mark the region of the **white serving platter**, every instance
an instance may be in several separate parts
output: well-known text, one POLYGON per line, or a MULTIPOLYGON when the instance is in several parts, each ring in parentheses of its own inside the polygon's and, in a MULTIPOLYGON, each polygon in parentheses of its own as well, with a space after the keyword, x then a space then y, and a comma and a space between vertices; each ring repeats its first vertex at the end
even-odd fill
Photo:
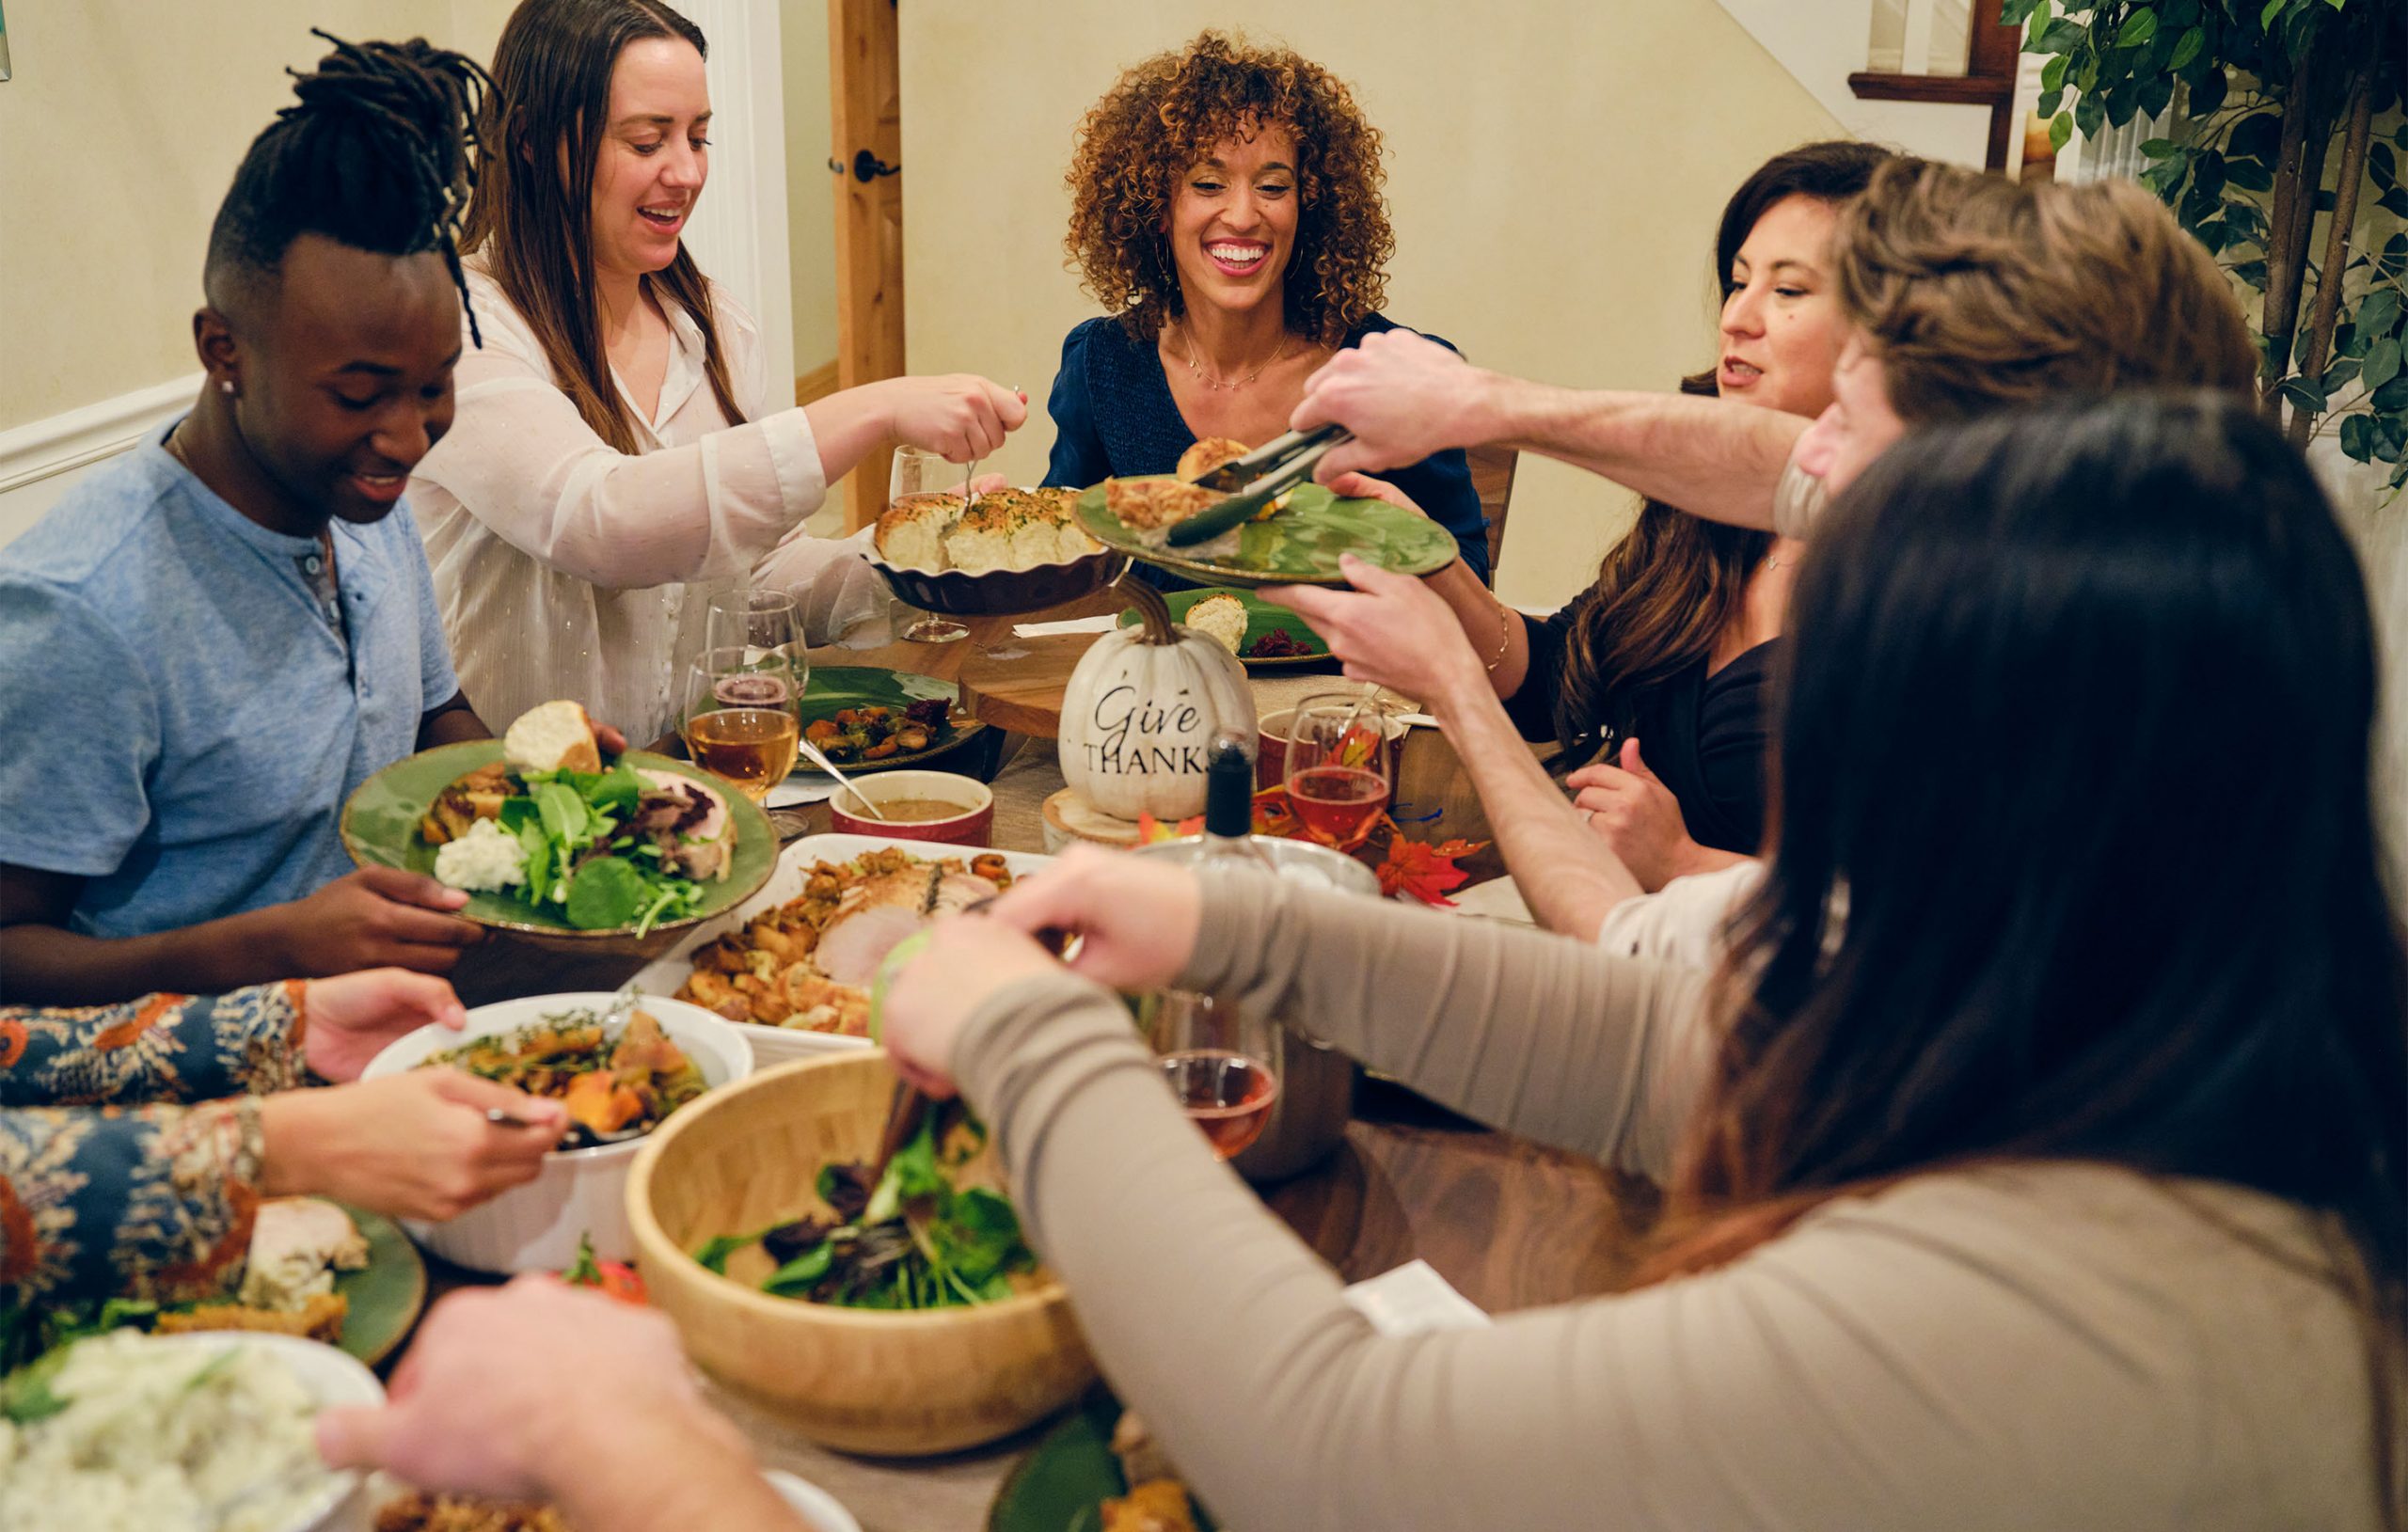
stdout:
MULTIPOLYGON (((959 857, 964 862, 990 849, 885 837, 826 832, 798 839, 784 849, 768 880, 754 896, 731 909, 685 932, 676 945, 636 975, 635 987, 646 995, 673 996, 692 973, 692 953, 729 931, 740 928, 754 916, 800 895, 809 871, 819 861, 843 863, 872 850, 899 849, 927 861, 959 857)), ((763 1067, 795 1059, 859 1050, 870 1046, 866 1039, 744 1022, 733 1023, 752 1045, 757 1066, 763 1067)), ((1000 851, 1015 878, 1039 870, 1054 860, 1045 854, 1000 851)))

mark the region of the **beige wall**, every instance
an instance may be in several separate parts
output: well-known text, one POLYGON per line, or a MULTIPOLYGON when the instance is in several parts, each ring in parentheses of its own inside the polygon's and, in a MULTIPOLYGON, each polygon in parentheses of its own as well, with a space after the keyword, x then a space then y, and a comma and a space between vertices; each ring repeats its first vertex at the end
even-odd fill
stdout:
POLYGON ((0 203, 11 226, 0 243, 0 431, 197 371, 188 338, 210 222, 246 145, 291 96, 285 66, 307 66, 325 52, 311 24, 347 38, 428 36, 444 41, 454 21, 451 0, 259 0, 244 4, 164 3, 160 0, 8 0, 6 15, 15 78, 0 86, 0 203))
MULTIPOLYGON (((1524 0, 1470 8, 1447 0, 1319 0, 1308 6, 1242 0, 1051 0, 1038 10, 967 0, 916 0, 901 8, 909 354, 913 371, 974 370, 1025 387, 1041 406, 1068 328, 1097 310, 1061 266, 1068 196, 1061 183, 1076 119, 1124 66, 1215 24, 1286 41, 1346 77, 1388 141, 1391 207, 1398 241, 1387 311, 1401 323, 1442 334, 1480 362, 1566 384, 1665 389, 1713 356, 1707 250, 1722 199, 1769 152, 1838 131, 1832 118, 1712 0, 1524 0)), ((1628 496, 1559 466, 1526 460, 1510 526, 1500 589, 1513 601, 1555 603, 1578 591, 1629 514, 1628 496)), ((996 466, 1024 479, 1041 470, 1053 433, 1040 413, 996 466)))
POLYGON ((830 36, 825 0, 784 0, 781 15, 788 190, 787 208, 795 367, 802 374, 835 360, 837 345, 832 178, 825 167, 831 156, 830 36))

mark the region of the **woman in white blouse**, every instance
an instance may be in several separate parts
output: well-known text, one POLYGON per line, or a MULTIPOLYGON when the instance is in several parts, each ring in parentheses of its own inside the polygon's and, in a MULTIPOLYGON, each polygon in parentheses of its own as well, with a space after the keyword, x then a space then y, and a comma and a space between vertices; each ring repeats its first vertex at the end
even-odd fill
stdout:
POLYGON ((682 669, 701 648, 708 595, 749 579, 794 590, 822 640, 826 617, 875 577, 861 561, 859 540, 815 540, 797 531, 834 482, 889 436, 966 461, 993 451, 1026 415, 1019 396, 977 376, 895 379, 844 391, 803 408, 769 408, 758 326, 699 270, 678 239, 706 180, 710 108, 700 30, 657 0, 526 0, 511 17, 497 50, 483 131, 484 153, 466 234, 471 333, 458 367, 455 426, 418 466, 411 490, 463 691, 498 720, 553 697, 573 697, 640 742, 669 728, 682 669))

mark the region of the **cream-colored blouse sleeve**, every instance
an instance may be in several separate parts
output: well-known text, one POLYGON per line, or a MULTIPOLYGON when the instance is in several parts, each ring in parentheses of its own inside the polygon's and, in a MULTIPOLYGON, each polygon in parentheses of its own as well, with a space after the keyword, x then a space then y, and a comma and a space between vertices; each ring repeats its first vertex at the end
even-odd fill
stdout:
MULTIPOLYGON (((1980 1532, 2370 1525, 2364 1381, 2346 1308, 2125 1173, 2092 1167, 2036 1167, 1915 1178, 1876 1198, 1847 1199, 1715 1274, 1502 1319, 1487 1329, 1384 1337, 1343 1301, 1339 1278, 1215 1159, 1175 1106, 1117 999, 1065 973, 1022 982, 983 1004, 958 1042, 954 1074, 997 1137, 1029 1237, 1070 1288, 1081 1326, 1113 1387, 1144 1418, 1224 1526, 1288 1529, 1928 1529, 1980 1532)), ((1698 976, 1634 962, 1568 940, 1378 905, 1214 881, 1190 985, 1237 987, 1474 1115, 1644 1167, 1658 1167, 1699 1083, 1698 976)), ((2282 1239, 2279 1206, 2260 1232, 2282 1239)))
MULTIPOLYGON (((414 476, 448 495, 500 538, 548 566, 599 587, 629 589, 741 576, 820 504, 827 494, 822 466, 807 417, 800 408, 783 408, 691 441, 635 454, 621 454, 592 431, 559 387, 528 324, 483 274, 471 272, 469 285, 484 343, 466 348, 456 372, 458 403, 453 428, 415 468, 414 476)), ((759 349, 739 312, 721 321, 742 408, 758 409, 759 349)))

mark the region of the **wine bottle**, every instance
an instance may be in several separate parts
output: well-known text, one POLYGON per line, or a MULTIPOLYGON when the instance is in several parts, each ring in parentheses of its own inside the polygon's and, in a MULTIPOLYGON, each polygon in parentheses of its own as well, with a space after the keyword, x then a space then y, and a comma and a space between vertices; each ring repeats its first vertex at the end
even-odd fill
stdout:
POLYGON ((1259 847, 1252 830, 1255 770, 1240 735, 1226 732, 1214 735, 1207 752, 1207 791, 1204 832, 1196 861, 1219 866, 1248 866, 1272 875, 1277 871, 1270 858, 1259 847))

